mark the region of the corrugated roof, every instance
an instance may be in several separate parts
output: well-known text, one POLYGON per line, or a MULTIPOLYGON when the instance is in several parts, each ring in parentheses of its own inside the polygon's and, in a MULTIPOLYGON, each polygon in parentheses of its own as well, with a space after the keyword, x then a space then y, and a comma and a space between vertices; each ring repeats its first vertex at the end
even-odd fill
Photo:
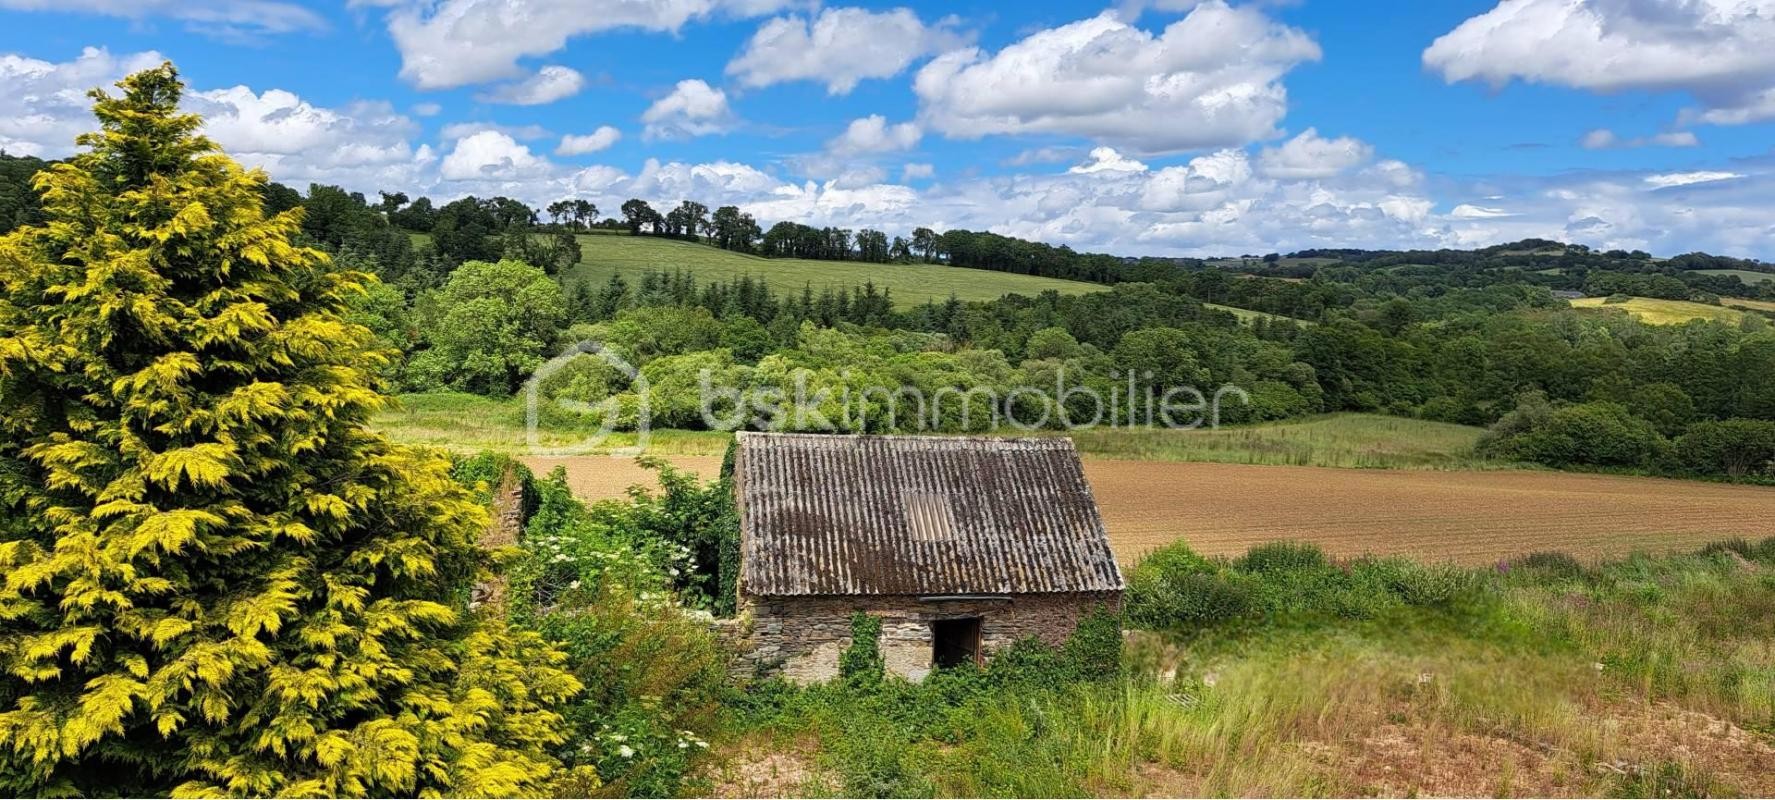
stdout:
POLYGON ((736 483, 742 531, 742 590, 755 595, 943 595, 1115 591, 1125 586, 1076 451, 1069 439, 782 434, 741 432, 736 463, 736 483))

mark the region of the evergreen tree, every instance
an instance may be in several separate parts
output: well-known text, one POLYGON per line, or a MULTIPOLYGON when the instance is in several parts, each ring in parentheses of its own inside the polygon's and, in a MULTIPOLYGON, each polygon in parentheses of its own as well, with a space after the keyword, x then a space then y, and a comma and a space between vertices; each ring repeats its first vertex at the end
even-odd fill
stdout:
POLYGON ((266 217, 262 208, 263 173, 244 171, 197 133, 199 118, 176 112, 182 86, 170 63, 126 78, 119 97, 93 92, 101 130, 78 139, 91 149, 37 178, 47 222, 0 237, 0 665, 0 795, 504 795, 535 791, 548 776, 563 722, 550 708, 579 689, 543 640, 471 611, 467 597, 487 561, 475 541, 487 514, 448 478, 443 461, 393 446, 364 427, 384 399, 371 386, 379 358, 365 347, 369 331, 345 321, 346 305, 372 278, 332 267, 323 253, 290 244, 302 225, 300 209, 266 217))

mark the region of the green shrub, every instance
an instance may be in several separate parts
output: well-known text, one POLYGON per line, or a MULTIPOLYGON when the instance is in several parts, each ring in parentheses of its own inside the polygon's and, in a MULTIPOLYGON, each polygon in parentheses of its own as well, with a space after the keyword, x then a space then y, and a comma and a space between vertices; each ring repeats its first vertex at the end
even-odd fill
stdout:
POLYGON ((1185 572, 1178 574, 1154 571, 1136 572, 1130 581, 1128 595, 1129 618, 1142 626, 1157 629, 1180 629, 1217 625, 1245 617, 1255 606, 1249 589, 1242 583, 1220 574, 1185 572))
POLYGON ((1390 588, 1407 605, 1429 608, 1450 608, 1471 597, 1479 588, 1478 576, 1474 571, 1453 565, 1419 565, 1407 564, 1406 568, 1395 574, 1390 588))
POLYGON ((688 783, 693 763, 706 746, 704 736, 714 727, 727 675, 726 657, 704 624, 688 616, 674 599, 671 570, 682 570, 688 557, 681 546, 635 526, 636 512, 653 498, 606 502, 591 509, 573 497, 559 468, 548 479, 537 482, 538 508, 528 523, 522 545, 524 555, 508 569, 507 610, 512 619, 535 628, 566 654, 574 675, 587 688, 561 710, 573 734, 556 755, 569 766, 594 768, 603 783, 587 786, 571 777, 550 787, 560 796, 582 796, 592 792, 641 797, 678 796, 697 793, 688 783))
POLYGON ((840 676, 847 684, 863 687, 880 685, 884 677, 885 663, 879 645, 882 623, 880 618, 858 611, 851 618, 852 642, 840 653, 839 668, 840 676))
POLYGON ((1710 557, 1724 555, 1729 553, 1748 560, 1753 559, 1757 552, 1757 547, 1741 536, 1729 539, 1716 541, 1703 546, 1697 553, 1699 556, 1710 557))
POLYGON ((1080 621, 1062 649, 1063 657, 1070 671, 1079 678, 1090 680, 1106 680, 1121 676, 1123 651, 1122 620, 1120 615, 1100 607, 1080 621))
POLYGON ((1500 422, 1480 447, 1489 454, 1560 467, 1578 466, 1649 467, 1668 451, 1668 443, 1649 422, 1632 414, 1623 406, 1614 403, 1597 402, 1568 406, 1547 412, 1538 411, 1526 416, 1513 415, 1500 422))
POLYGON ((1567 580, 1584 576, 1584 569, 1577 559, 1567 553, 1551 551, 1543 551, 1529 554, 1509 563, 1509 569, 1528 571, 1556 579, 1567 580))
POLYGON ((484 451, 476 455, 455 461, 451 471, 451 477, 474 493, 476 500, 486 506, 494 501, 493 495, 508 472, 519 482, 524 516, 526 520, 535 513, 540 501, 534 474, 529 468, 509 455, 484 451))
POLYGON ((1676 442, 1674 448, 1675 459, 1682 468, 1701 474, 1721 474, 1736 478, 1775 475, 1775 421, 1733 419, 1732 420, 1700 422, 1690 426, 1676 442))
POLYGON ((1321 569, 1330 565, 1323 551, 1316 545, 1304 542, 1279 541, 1253 547, 1243 556, 1234 560, 1232 566, 1241 571, 1253 573, 1273 573, 1321 569))
POLYGON ((1207 561, 1179 544, 1155 552, 1133 570, 1129 578, 1128 617, 1133 624, 1150 629, 1186 633, 1235 622, 1280 625, 1313 625, 1339 620, 1377 619, 1409 607, 1450 610, 1472 601, 1484 592, 1486 578, 1481 572, 1452 565, 1420 565, 1398 558, 1359 558, 1344 564, 1332 564, 1318 547, 1307 543, 1281 542, 1257 546, 1229 564, 1207 561))

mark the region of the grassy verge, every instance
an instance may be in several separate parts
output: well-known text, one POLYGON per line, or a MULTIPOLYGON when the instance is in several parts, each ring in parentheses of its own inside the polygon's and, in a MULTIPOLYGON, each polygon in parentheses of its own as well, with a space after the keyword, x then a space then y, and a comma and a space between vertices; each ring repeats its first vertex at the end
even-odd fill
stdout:
MULTIPOLYGON (((372 427, 396 442, 439 449, 460 454, 487 452, 514 454, 526 452, 528 445, 524 402, 518 398, 498 399, 459 393, 401 394, 396 406, 375 418, 372 427)), ((568 414, 545 412, 538 427, 538 443, 553 454, 600 455, 635 446, 637 438, 633 433, 615 432, 600 437, 597 423, 568 414)), ((647 452, 660 455, 720 455, 725 451, 729 435, 717 432, 664 429, 649 433, 647 452)))
MULTIPOLYGON (((1100 429, 1050 434, 1071 436, 1085 455, 1114 459, 1373 468, 1496 468, 1502 464, 1473 457, 1472 448, 1481 432, 1478 428, 1369 414, 1333 414, 1306 420, 1214 430, 1100 429)), ((518 453, 526 450, 525 411, 520 399, 491 399, 468 394, 437 393, 400 396, 398 407, 378 416, 374 427, 396 441, 468 454, 484 451, 518 453)), ((561 454, 598 455, 635 444, 634 434, 615 433, 593 446, 586 442, 597 433, 596 423, 564 414, 547 414, 539 426, 540 445, 561 454)), ((663 429, 650 433, 649 451, 660 455, 719 455, 726 450, 727 433, 663 429)))
POLYGON ((1177 552, 1135 572, 1130 615, 1154 630, 1136 636, 1116 677, 1085 679, 1025 657, 913 686, 890 681, 881 688, 756 686, 733 701, 713 784, 722 792, 879 796, 1230 795, 1234 796, 1443 795, 1650 796, 1768 795, 1775 783, 1775 539, 1756 545, 1739 542, 1680 557, 1637 557, 1586 568, 1557 555, 1532 556, 1505 570, 1460 570, 1391 561, 1330 562, 1307 548, 1269 546, 1234 561, 1208 561, 1177 552), (775 781, 744 779, 767 752, 775 781))
POLYGON ((1436 468, 1451 469, 1496 468, 1502 464, 1474 456, 1473 448, 1483 431, 1474 427, 1371 414, 1339 413, 1304 420, 1210 430, 1104 429, 1069 433, 1083 452, 1100 457, 1136 460, 1372 468, 1436 468))

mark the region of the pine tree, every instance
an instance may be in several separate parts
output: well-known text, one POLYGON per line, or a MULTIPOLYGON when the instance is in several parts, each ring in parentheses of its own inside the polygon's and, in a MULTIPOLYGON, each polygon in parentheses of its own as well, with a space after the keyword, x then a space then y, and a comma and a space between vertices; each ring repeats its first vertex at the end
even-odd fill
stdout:
POLYGON ((265 175, 243 170, 198 133, 199 118, 176 111, 183 85, 170 64, 125 78, 121 96, 93 92, 101 130, 78 139, 91 150, 38 176, 47 222, 0 237, 0 668, 0 794, 503 795, 535 791, 548 774, 563 722, 551 708, 579 689, 558 654, 537 637, 470 610, 467 597, 488 561, 474 542, 487 516, 448 476, 442 460, 391 445, 364 427, 384 399, 371 387, 380 357, 365 347, 369 331, 345 322, 346 300, 373 279, 333 267, 321 252, 292 245, 300 210, 266 217, 260 204, 265 175))

